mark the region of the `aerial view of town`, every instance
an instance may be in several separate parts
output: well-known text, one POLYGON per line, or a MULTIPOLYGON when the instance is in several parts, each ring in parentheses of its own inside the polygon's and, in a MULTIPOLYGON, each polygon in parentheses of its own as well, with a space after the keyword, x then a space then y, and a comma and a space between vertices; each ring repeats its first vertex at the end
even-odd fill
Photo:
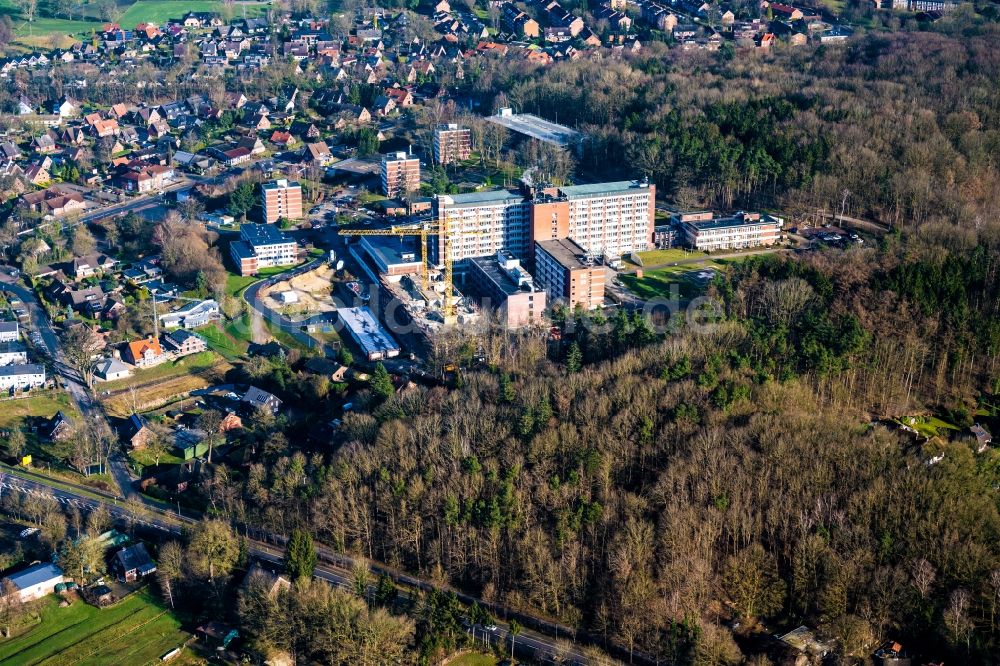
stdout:
POLYGON ((0 0, 0 666, 114 665, 713 666, 1000 666, 1000 409, 1000 1, 988 0, 384 0, 0 0))

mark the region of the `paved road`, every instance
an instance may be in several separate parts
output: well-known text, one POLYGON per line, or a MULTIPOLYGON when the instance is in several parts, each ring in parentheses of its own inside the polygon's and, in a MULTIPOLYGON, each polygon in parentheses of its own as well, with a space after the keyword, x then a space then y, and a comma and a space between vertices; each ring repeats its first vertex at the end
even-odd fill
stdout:
MULTIPOLYGON (((112 498, 100 499, 93 492, 79 493, 60 487, 52 487, 47 479, 22 472, 15 473, 5 465, 0 467, 0 495, 12 492, 40 497, 50 497, 61 504, 87 512, 104 504, 115 519, 138 524, 170 536, 180 536, 184 527, 196 521, 151 506, 140 516, 134 515, 127 506, 120 504, 112 498)), ((578 647, 567 641, 561 641, 529 628, 523 628, 517 636, 513 637, 517 653, 526 656, 536 657, 540 654, 561 654, 565 664, 586 664, 591 663, 578 647), (559 644, 571 646, 564 651, 559 644)), ((316 567, 314 577, 350 591, 354 589, 354 559, 319 548, 318 553, 321 563, 316 567)), ((278 571, 283 565, 283 548, 256 539, 248 538, 248 551, 254 558, 272 564, 278 571)), ((511 639, 508 624, 498 620, 493 628, 477 627, 469 629, 480 641, 488 640, 494 645, 500 642, 509 647, 511 639)), ((408 576, 392 575, 397 582, 415 589, 429 590, 429 583, 408 576)), ((399 594, 408 599, 417 593, 402 588, 399 594)), ((476 599, 459 594, 460 598, 468 604, 476 599)), ((377 574, 383 573, 379 566, 373 566, 372 571, 377 574)), ((562 635, 568 639, 568 630, 564 629, 562 635)), ((634 663, 646 663, 641 657, 634 663)))
POLYGON ((289 319, 279 312, 268 307, 258 295, 261 289, 281 281, 287 280, 313 269, 322 264, 326 259, 318 258, 283 273, 266 278, 251 285, 244 290, 243 297, 248 304, 267 321, 277 326, 310 349, 320 344, 316 340, 302 330, 303 322, 296 322, 289 319))
MULTIPOLYGON (((80 374, 67 360, 58 342, 58 338, 46 313, 32 290, 13 282, 9 269, 0 267, 0 289, 14 294, 24 302, 29 310, 31 324, 39 334, 54 371, 63 380, 63 384, 71 398, 84 418, 106 422, 106 417, 101 406, 88 390, 80 374)), ((123 496, 128 497, 133 495, 133 479, 121 454, 116 451, 109 460, 109 471, 119 486, 123 496)))

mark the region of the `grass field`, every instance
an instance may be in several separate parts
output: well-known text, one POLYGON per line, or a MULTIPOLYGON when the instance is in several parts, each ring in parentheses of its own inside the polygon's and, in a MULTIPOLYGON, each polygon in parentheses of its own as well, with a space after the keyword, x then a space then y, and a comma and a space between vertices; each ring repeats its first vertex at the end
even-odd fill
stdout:
POLYGON ((75 406, 66 392, 49 390, 42 392, 36 392, 26 397, 0 402, 0 428, 7 428, 21 425, 26 417, 30 416, 50 418, 58 411, 62 411, 71 419, 79 416, 75 406))
POLYGON ((245 355, 249 343, 243 338, 231 335, 223 326, 216 322, 195 330, 205 339, 211 349, 231 361, 245 355))
POLYGON ((212 351, 208 351, 189 356, 175 362, 167 362, 146 370, 137 372, 132 378, 110 382, 104 385, 104 389, 113 392, 108 396, 101 396, 107 410, 117 416, 126 416, 132 412, 134 406, 144 411, 170 402, 173 398, 223 381, 226 373, 233 367, 229 362, 221 358, 212 351), (136 395, 131 392, 134 386, 136 395))
POLYGON ((180 621, 148 593, 141 592, 131 595, 111 608, 99 609, 78 600, 69 607, 59 609, 57 597, 50 596, 43 600, 40 624, 23 634, 0 644, 0 665, 36 666, 56 666, 62 664, 96 665, 101 664, 132 664, 137 665, 157 663, 163 654, 182 645, 191 635, 182 630, 180 621))
POLYGON ((690 251, 678 248, 673 249, 653 250, 637 253, 644 266, 654 266, 674 262, 702 257, 707 257, 706 253, 690 251))
MULTIPOLYGON (((123 28, 133 28, 136 24, 144 22, 161 25, 170 19, 179 19, 189 12, 214 12, 224 16, 223 3, 216 0, 137 0, 122 16, 119 22, 123 28)), ((265 13, 270 4, 269 2, 241 2, 234 5, 232 15, 234 19, 246 17, 253 18, 265 13)))
POLYGON ((710 279, 705 277, 708 271, 721 269, 721 262, 707 260, 695 264, 675 266, 652 270, 643 270, 643 277, 639 278, 634 274, 621 274, 617 277, 628 289, 643 299, 668 298, 672 297, 672 285, 677 285, 677 292, 680 298, 687 299, 693 298, 703 292, 710 279))
POLYGON ((242 276, 231 274, 227 277, 226 292, 231 295, 236 296, 244 289, 260 279, 258 276, 242 276))
POLYGON ((490 655, 478 653, 468 653, 458 657, 453 660, 448 662, 450 666, 495 666, 498 662, 496 658, 490 655))

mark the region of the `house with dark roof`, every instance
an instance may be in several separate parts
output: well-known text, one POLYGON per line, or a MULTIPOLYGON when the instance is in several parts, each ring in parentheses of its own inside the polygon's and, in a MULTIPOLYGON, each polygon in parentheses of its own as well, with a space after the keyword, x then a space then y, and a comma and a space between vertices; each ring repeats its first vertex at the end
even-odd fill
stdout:
POLYGON ((155 436, 146 418, 138 414, 133 413, 119 430, 120 436, 134 449, 144 449, 155 436))
POLYGON ((132 582, 150 575, 156 571, 156 567, 143 543, 138 543, 116 552, 112 562, 112 570, 121 582, 132 582))
POLYGON ((241 399, 243 406, 251 413, 257 409, 265 409, 275 414, 281 409, 282 402, 279 398, 268 392, 251 385, 247 390, 241 399))
POLYGON ((178 329, 168 333, 164 336, 168 349, 178 356, 184 356, 201 352, 207 350, 207 344, 205 340, 196 334, 184 329, 178 329))

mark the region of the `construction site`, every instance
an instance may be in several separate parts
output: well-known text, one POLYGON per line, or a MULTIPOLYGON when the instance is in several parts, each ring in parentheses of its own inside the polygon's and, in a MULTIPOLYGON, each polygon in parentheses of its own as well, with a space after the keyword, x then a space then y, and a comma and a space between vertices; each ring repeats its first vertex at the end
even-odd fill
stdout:
POLYGON ((323 264, 313 270, 297 275, 288 280, 281 281, 262 289, 259 294, 263 302, 268 308, 280 312, 293 321, 313 317, 317 315, 336 312, 337 307, 333 297, 333 292, 336 275, 335 268, 328 264, 323 264))
POLYGON ((407 315, 419 331, 425 335, 433 334, 446 324, 456 323, 467 324, 478 318, 478 307, 472 300, 461 293, 453 282, 453 271, 449 261, 446 266, 435 266, 429 262, 427 252, 428 225, 381 229, 344 231, 342 234, 361 237, 349 246, 351 254, 371 281, 382 285, 390 299, 394 298, 404 305, 407 315))

